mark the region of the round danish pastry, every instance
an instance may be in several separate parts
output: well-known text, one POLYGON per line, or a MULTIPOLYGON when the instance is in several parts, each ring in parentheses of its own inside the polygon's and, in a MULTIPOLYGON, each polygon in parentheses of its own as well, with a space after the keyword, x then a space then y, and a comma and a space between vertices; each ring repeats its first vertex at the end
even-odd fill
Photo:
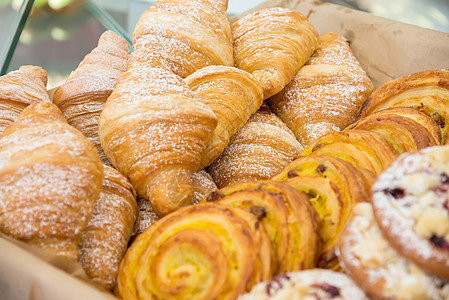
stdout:
POLYGON ((372 189, 372 198, 374 213, 380 228, 395 250, 414 262, 422 268, 445 279, 449 279, 449 146, 437 146, 424 149, 417 152, 404 154, 397 159, 392 166, 379 176, 372 189))
POLYGON ((248 300, 255 299, 259 300, 270 299, 318 299, 322 300, 331 299, 356 299, 361 300, 368 299, 363 291, 356 285, 352 279, 345 274, 329 270, 321 269, 311 269, 313 270, 300 271, 283 274, 275 277, 269 281, 257 284, 249 293, 240 296, 237 300, 248 300))
POLYGON ((353 210, 354 216, 345 228, 341 236, 337 252, 343 269, 369 294, 375 299, 449 299, 449 285, 443 280, 424 271, 415 264, 401 256, 390 246, 388 241, 383 236, 377 225, 373 215, 371 203, 358 203, 353 210))

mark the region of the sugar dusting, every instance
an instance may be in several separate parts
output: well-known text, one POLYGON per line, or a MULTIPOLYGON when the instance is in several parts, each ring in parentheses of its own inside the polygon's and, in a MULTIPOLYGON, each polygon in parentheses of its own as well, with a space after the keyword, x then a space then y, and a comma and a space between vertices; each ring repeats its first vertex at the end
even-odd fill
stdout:
POLYGON ((239 182, 265 179, 269 179, 287 164, 299 155, 302 147, 296 140, 290 130, 273 113, 269 112, 267 107, 263 106, 260 110, 253 115, 250 119, 233 137, 229 145, 217 159, 213 162, 209 168, 209 172, 219 188, 239 182))
POLYGON ((323 269, 314 269, 302 271, 292 272, 278 276, 269 281, 260 283, 253 287, 249 293, 240 296, 237 300, 245 300, 286 299, 361 299, 368 299, 364 292, 358 287, 350 277, 342 273, 332 271, 323 269), (338 291, 338 295, 330 295, 325 288, 330 286, 338 291))
POLYGON ((378 227, 373 215, 371 204, 367 203, 359 203, 354 210, 354 217, 347 226, 343 235, 340 247, 340 257, 343 261, 343 267, 362 285, 374 289, 385 297, 395 299, 447 299, 449 296, 449 286, 441 279, 428 274, 411 262, 399 255, 389 244, 382 234, 378 227), (350 266, 357 269, 367 275, 366 280, 356 274, 351 272, 350 266))
POLYGON ((280 116, 293 131, 300 142, 304 144, 308 144, 325 133, 342 130, 354 119, 356 114, 373 89, 373 85, 353 54, 345 38, 332 33, 320 36, 321 46, 314 53, 306 64, 295 76, 282 92, 271 99, 271 103, 276 114, 280 116))
MULTIPOLYGON (((438 232, 439 228, 431 228, 426 231, 427 235, 423 235, 417 230, 420 220, 424 218, 433 218, 432 214, 426 216, 426 212, 433 212, 433 209, 427 209, 435 206, 439 211, 446 211, 446 219, 449 218, 447 210, 443 208, 444 202, 447 201, 447 191, 435 190, 436 186, 430 183, 425 191, 416 190, 416 187, 410 188, 410 179, 414 177, 418 176, 423 180, 436 176, 440 177, 441 173, 448 173, 447 162, 447 147, 430 147, 417 152, 404 154, 399 157, 390 168, 380 175, 377 181, 372 187, 373 204, 376 214, 381 219, 380 228, 388 228, 388 234, 395 238, 403 248, 407 250, 408 255, 413 255, 423 260, 427 260, 431 259, 437 261, 449 268, 449 260, 447 260, 447 255, 442 252, 434 250, 434 246, 430 243, 428 234, 438 232), (400 188, 405 191, 405 195, 402 199, 396 200, 384 191, 396 188, 400 188), (439 152, 446 153, 444 161, 439 161, 437 166, 433 161, 433 157, 439 152), (423 208, 423 198, 426 193, 425 205, 423 208), (431 197, 426 196, 430 193, 431 197)), ((442 224, 434 224, 439 227, 442 224)))

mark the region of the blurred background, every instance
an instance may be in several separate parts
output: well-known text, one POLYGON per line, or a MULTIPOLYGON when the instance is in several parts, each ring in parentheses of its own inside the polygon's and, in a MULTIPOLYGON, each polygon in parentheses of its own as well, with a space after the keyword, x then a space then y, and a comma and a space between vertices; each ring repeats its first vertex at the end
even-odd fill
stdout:
MULTIPOLYGON (((48 89, 53 88, 64 82, 71 71, 75 69, 84 56, 94 48, 101 33, 108 29, 112 29, 126 37, 131 43, 131 35, 135 25, 141 13, 155 2, 147 0, 37 0, 33 1, 13 0, 0 0, 0 37, 2 41, 0 45, 0 60, 2 74, 17 69, 20 65, 31 64, 42 66, 49 74, 48 89)), ((449 33, 449 0, 326 0, 324 1, 360 10, 391 19, 449 33)), ((266 0, 229 0, 228 15, 233 16, 251 8, 266 0)))

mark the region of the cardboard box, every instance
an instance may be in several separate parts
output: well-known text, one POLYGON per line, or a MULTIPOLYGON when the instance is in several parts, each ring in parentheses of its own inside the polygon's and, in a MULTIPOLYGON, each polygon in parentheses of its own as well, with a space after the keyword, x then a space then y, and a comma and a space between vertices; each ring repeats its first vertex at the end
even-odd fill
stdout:
MULTIPOLYGON (((279 6, 297 10, 306 15, 315 26, 320 34, 328 32, 334 32, 344 36, 350 40, 352 49, 376 87, 387 80, 392 79, 423 70, 449 68, 449 34, 422 28, 382 18, 366 13, 331 4, 308 0, 272 0, 259 5, 250 11, 254 11, 262 8, 279 6)), ((0 237, 0 299, 44 299, 48 300, 57 299, 71 300, 88 299, 114 299, 112 295, 98 289, 87 282, 83 273, 79 266, 67 264, 51 257, 37 253, 32 254, 27 246, 0 237)))

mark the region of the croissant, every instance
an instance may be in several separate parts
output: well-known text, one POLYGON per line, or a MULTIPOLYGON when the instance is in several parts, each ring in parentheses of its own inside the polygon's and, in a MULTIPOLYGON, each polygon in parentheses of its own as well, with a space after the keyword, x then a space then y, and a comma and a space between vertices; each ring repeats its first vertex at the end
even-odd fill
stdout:
POLYGON ((86 227, 83 232, 79 247, 79 262, 86 273, 94 282, 108 290, 113 290, 116 284, 116 279, 118 272, 119 264, 127 249, 128 242, 131 236, 134 224, 137 217, 137 208, 134 190, 129 182, 124 176, 114 169, 104 165, 104 177, 102 189, 99 197, 95 203, 94 211, 86 227))
POLYGON ((184 78, 193 73, 197 70, 210 65, 222 65, 233 66, 232 38, 229 18, 226 12, 228 0, 159 0, 142 14, 134 30, 133 37, 133 46, 135 50, 146 48, 152 52, 160 54, 167 62, 174 73, 184 78))
POLYGON ((17 117, 28 105, 43 102, 50 102, 50 100, 46 89, 47 79, 47 72, 43 69, 37 66, 22 66, 17 70, 9 73, 1 77, 0 78, 0 136, 6 127, 13 123, 17 117))
POLYGON ((234 50, 235 66, 250 73, 260 82, 264 91, 264 100, 282 90, 290 81, 298 70, 309 58, 318 46, 318 34, 312 23, 303 15, 300 12, 291 10, 285 8, 275 7, 260 10, 241 18, 232 24, 232 30, 234 50))
POLYGON ((202 158, 201 167, 206 167, 216 159, 223 151, 228 144, 231 138, 248 120, 251 115, 254 114, 261 105, 263 100, 263 91, 259 84, 251 74, 233 67, 221 66, 209 66, 197 71, 185 79, 190 88, 195 91, 196 95, 207 105, 212 109, 217 117, 218 124, 213 134, 211 142, 205 151, 202 158))
POLYGON ((77 246, 80 240, 82 231, 85 227, 92 213, 95 202, 100 193, 103 176, 103 167, 94 146, 76 129, 68 125, 59 109, 49 101, 29 106, 18 116, 17 120, 4 131, 0 139, 0 197, 2 205, 0 207, 0 230, 7 235, 58 255, 74 261, 78 259, 77 246))
POLYGON ((410 74, 410 75, 386 82, 373 92, 363 105, 357 116, 358 120, 376 111, 387 108, 394 107, 413 107, 429 115, 439 126, 441 130, 442 140, 442 145, 447 143, 449 132, 449 111, 448 107, 449 91, 449 70, 428 70, 410 74))
POLYGON ((312 155, 300 157, 289 164, 278 174, 271 179, 277 181, 281 181, 285 184, 293 187, 305 193, 318 214, 321 225, 320 236, 323 245, 319 255, 318 267, 335 269, 339 269, 339 262, 335 252, 338 242, 340 233, 343 229, 351 214, 354 204, 360 202, 369 201, 370 197, 370 189, 375 180, 375 176, 367 177, 360 170, 353 166, 348 162, 338 158, 328 156, 312 155))
POLYGON ((399 154, 394 149, 379 133, 372 131, 354 129, 345 131, 327 134, 319 138, 306 147, 301 153, 301 156, 306 156, 312 154, 336 157, 347 161, 356 167, 362 169, 366 169, 378 175, 392 163, 396 159, 399 154))
POLYGON ((115 87, 121 75, 126 69, 127 60, 129 56, 129 48, 126 40, 117 34, 111 31, 107 31, 101 35, 98 42, 98 46, 85 56, 83 60, 75 71, 71 73, 67 81, 55 90, 53 101, 62 111, 64 116, 69 124, 81 131, 95 146, 103 163, 110 164, 101 146, 98 134, 98 119, 101 112, 107 99, 115 87))
MULTIPOLYGON (((380 133, 383 137, 395 150, 399 154, 406 152, 414 152, 424 148, 440 144, 441 143, 434 138, 440 133, 437 125, 431 118, 424 114, 425 117, 427 117, 428 124, 432 125, 433 132, 432 133, 424 126, 410 118, 395 114, 395 110, 411 110, 410 114, 423 114, 416 109, 410 108, 396 107, 398 108, 385 109, 372 114, 360 119, 344 130, 359 129, 380 133)), ((421 120, 425 120, 422 116, 421 120)))
MULTIPOLYGON (((158 214, 164 215, 180 207, 191 203, 193 194, 192 174, 198 170, 202 154, 209 142, 217 121, 213 111, 196 99, 194 94, 180 77, 161 67, 152 67, 162 63, 151 56, 146 63, 131 63, 128 70, 121 77, 115 89, 107 101, 99 119, 99 135, 102 147, 113 166, 130 180, 138 195, 150 201, 158 214)), ((129 60, 134 62, 134 51, 129 60)), ((136 51, 137 56, 142 51, 136 51)))
POLYGON ((252 213, 266 216, 260 220, 262 226, 269 235, 273 251, 272 268, 274 275, 281 274, 292 271, 314 268, 316 264, 320 248, 318 237, 318 225, 316 212, 304 194, 285 184, 271 181, 255 181, 235 184, 224 188, 210 194, 204 201, 217 201, 221 204, 229 205, 246 210, 252 213))
POLYGON ((239 294, 249 290, 256 283, 271 277, 271 252, 270 243, 267 235, 259 225, 258 219, 252 214, 240 209, 215 203, 200 203, 200 204, 184 207, 166 216, 154 224, 147 230, 140 234, 128 250, 120 266, 118 278, 117 294, 123 299, 236 299, 239 294))
POLYGON ((328 33, 320 36, 320 46, 311 57, 309 61, 298 71, 290 83, 279 93, 270 98, 269 102, 273 110, 286 124, 294 133, 299 142, 304 145, 308 145, 317 138, 328 133, 342 130, 354 120, 362 104, 373 91, 373 85, 353 54, 346 39, 334 33, 328 33))
POLYGON ((278 117, 272 113, 266 105, 263 105, 236 134, 232 138, 229 145, 223 152, 210 166, 208 170, 218 188, 222 188, 226 186, 240 182, 261 180, 268 179, 274 175, 288 163, 299 156, 302 147, 288 128, 278 117))
POLYGON ((275 7, 260 10, 241 18, 232 24, 232 35, 234 42, 234 57, 236 67, 251 73, 261 83, 264 93, 264 100, 281 91, 295 74, 306 62, 318 46, 318 34, 312 23, 298 11, 290 10, 286 8, 275 7))

